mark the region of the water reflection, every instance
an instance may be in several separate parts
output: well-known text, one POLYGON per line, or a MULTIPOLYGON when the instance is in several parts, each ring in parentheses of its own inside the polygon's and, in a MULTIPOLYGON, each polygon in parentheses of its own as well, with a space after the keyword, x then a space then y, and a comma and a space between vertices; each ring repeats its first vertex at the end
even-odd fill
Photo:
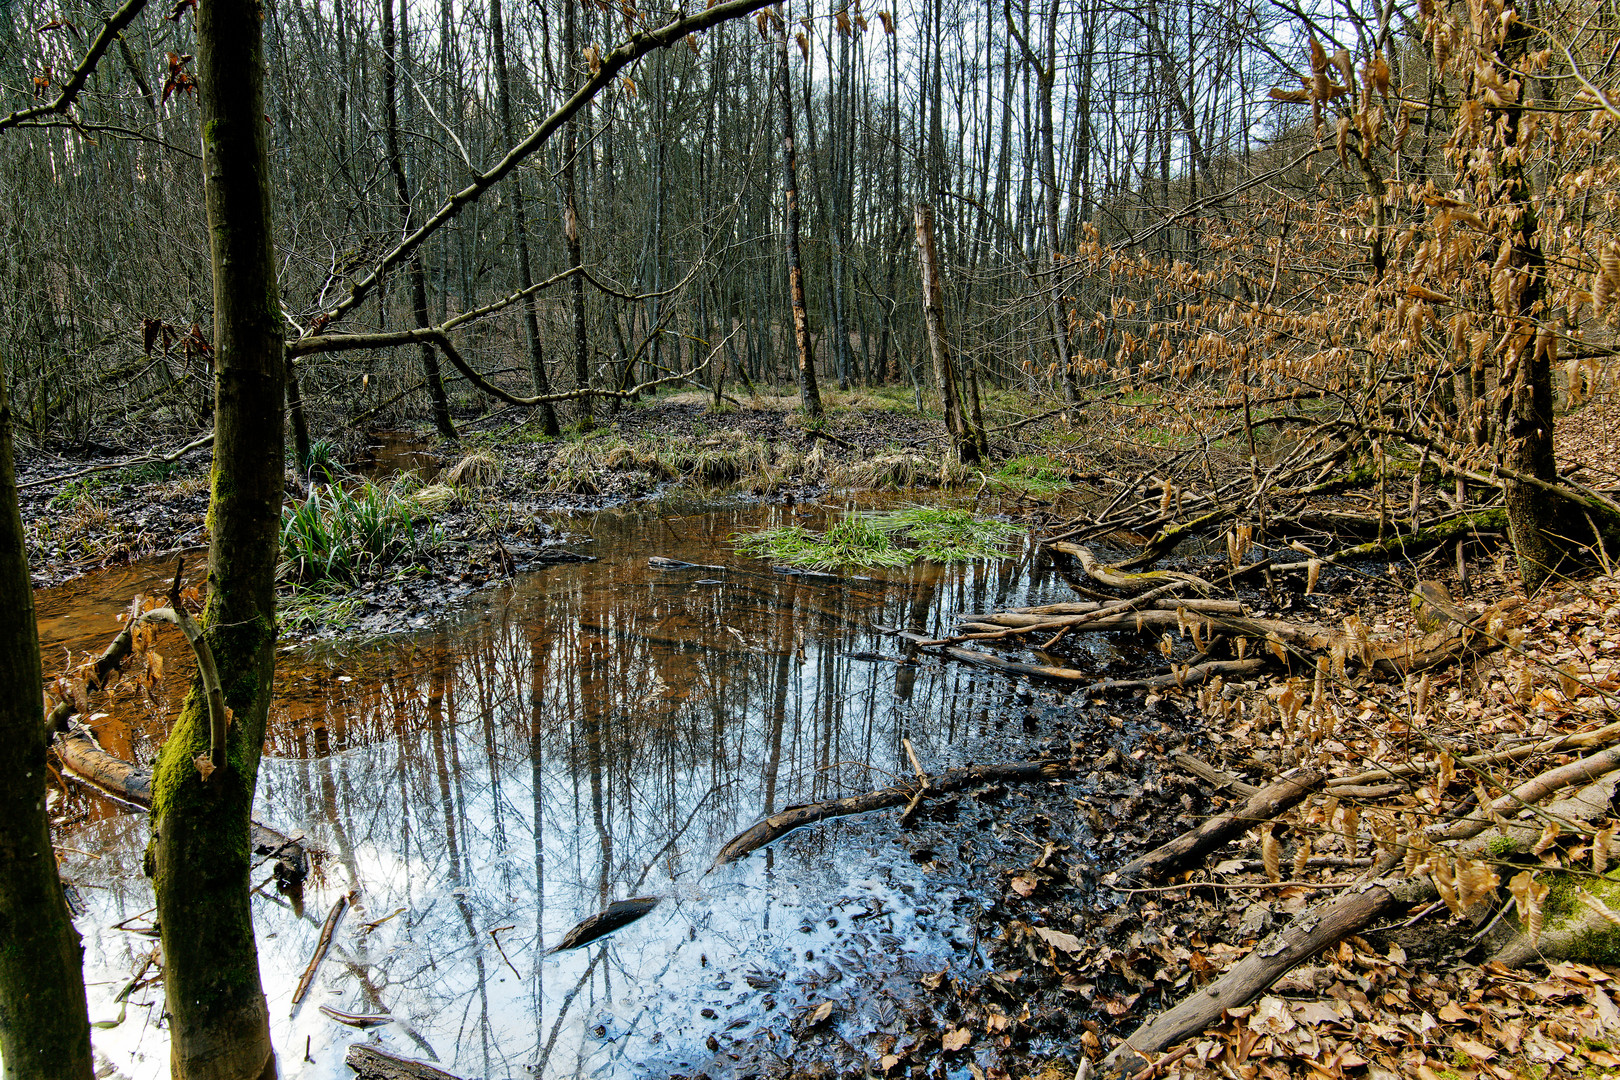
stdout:
MULTIPOLYGON (((1064 598, 1070 590, 1028 559, 826 582, 777 574, 735 556, 723 541, 736 530, 786 522, 793 511, 747 505, 671 516, 612 512, 580 523, 599 562, 552 567, 449 613, 433 631, 362 646, 329 645, 285 654, 260 788, 261 817, 324 851, 300 909, 266 887, 255 898, 262 964, 284 1076, 341 1077, 342 1046, 368 1036, 334 1023, 319 1007, 395 1018, 368 1037, 468 1076, 724 1074, 731 1038, 782 1036, 796 1011, 828 998, 860 1003, 876 986, 974 959, 951 908, 956 895, 891 843, 892 816, 820 825, 736 865, 705 873, 718 846, 750 822, 785 805, 857 792, 909 771, 901 740, 907 738, 931 769, 995 757, 996 712, 1017 688, 1000 677, 926 658, 912 663, 872 622, 942 632, 954 612, 1064 598), (616 899, 649 894, 666 898, 649 916, 586 950, 545 954, 573 923, 616 899), (358 899, 312 992, 298 1011, 289 1002, 331 902, 351 889, 358 899), (737 569, 660 571, 647 566, 652 554, 737 569)), ((149 939, 114 926, 152 904, 138 862, 149 830, 143 816, 100 812, 65 837, 67 875, 81 891, 93 1020, 113 1017, 115 996, 153 947, 149 939)), ((129 1076, 158 1076, 166 1066, 160 986, 135 992, 124 1023, 96 1034, 97 1045, 129 1076)), ((861 1015, 853 1003, 846 1024, 861 1036, 895 1020, 861 1015)))

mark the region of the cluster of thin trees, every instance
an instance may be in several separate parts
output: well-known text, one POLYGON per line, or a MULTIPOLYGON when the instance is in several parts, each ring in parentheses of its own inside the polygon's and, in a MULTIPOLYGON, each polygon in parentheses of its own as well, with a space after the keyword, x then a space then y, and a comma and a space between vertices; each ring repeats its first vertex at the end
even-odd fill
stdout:
MULTIPOLYGON (((700 380, 791 381, 798 364, 787 259, 798 245, 812 364, 824 382, 930 382, 913 244, 913 204, 934 203, 950 325, 983 376, 1003 386, 1056 371, 1091 344, 1075 332, 1109 289, 1058 281, 1051 271, 1090 223, 1161 257, 1196 254, 1200 228, 1167 216, 1230 185, 1279 119, 1263 93, 1280 72, 1270 43, 1281 15, 1261 5, 929 0, 878 10, 839 0, 718 27, 623 72, 548 142, 389 271, 337 330, 388 332, 453 323, 456 352, 497 386, 524 398, 592 387, 606 394, 701 367, 700 380), (799 236, 784 230, 782 144, 793 125, 799 236), (484 310, 533 287, 525 302, 484 310)), ((316 335, 354 280, 503 158, 595 72, 619 39, 670 14, 625 3, 438 4, 380 0, 285 0, 265 6, 266 96, 282 306, 289 338, 316 335)), ((151 12, 126 27, 67 115, 6 143, 0 331, 11 344, 19 425, 33 437, 77 437, 119 423, 181 431, 205 425, 210 406, 209 299, 196 142, 193 19, 151 12)), ((486 396, 429 344, 306 355, 294 369, 316 430, 404 410, 449 426, 452 407, 477 407, 486 396)), ((0 75, 20 106, 51 100, 96 23, 92 13, 52 2, 12 7, 0 26, 0 75)), ((539 423, 555 429, 554 403, 539 404, 539 423)), ((567 407, 588 417, 591 397, 567 407)))

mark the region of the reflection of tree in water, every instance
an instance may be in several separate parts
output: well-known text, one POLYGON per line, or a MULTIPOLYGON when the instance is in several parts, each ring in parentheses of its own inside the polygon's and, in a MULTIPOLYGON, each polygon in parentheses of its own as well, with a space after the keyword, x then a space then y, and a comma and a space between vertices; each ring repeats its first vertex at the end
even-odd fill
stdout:
MULTIPOLYGON (((785 805, 860 791, 909 771, 901 741, 909 737, 930 769, 955 763, 1009 688, 969 669, 853 658, 851 654, 899 655, 899 646, 872 631, 872 622, 941 632, 953 612, 1004 606, 1045 586, 1009 564, 895 574, 891 580, 812 584, 762 569, 699 585, 700 572, 660 573, 646 567, 648 553, 721 562, 711 542, 681 544, 665 523, 602 517, 596 530, 600 563, 550 568, 494 596, 481 615, 411 640, 329 653, 288 669, 271 739, 273 753, 300 761, 266 771, 261 802, 328 852, 324 882, 334 890, 357 889, 360 900, 338 956, 344 969, 324 981, 354 1011, 389 1012, 406 1022, 417 1049, 487 1075, 507 1075, 564 1045, 570 1057, 593 1044, 580 1019, 645 972, 623 971, 611 948, 547 960, 541 951, 578 919, 614 900, 649 891, 695 907, 675 914, 665 964, 708 919, 698 877, 726 837, 785 805), (355 930, 398 909, 406 911, 364 935, 355 930)), ((680 529, 723 537, 740 527, 734 513, 683 519, 680 529)), ((768 860, 825 858, 824 836, 810 833, 768 860)))

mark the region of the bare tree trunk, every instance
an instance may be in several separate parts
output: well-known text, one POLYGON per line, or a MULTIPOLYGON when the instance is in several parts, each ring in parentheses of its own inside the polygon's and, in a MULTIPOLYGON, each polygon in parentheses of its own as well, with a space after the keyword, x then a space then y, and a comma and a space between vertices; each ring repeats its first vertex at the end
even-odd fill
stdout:
MULTIPOLYGON (((565 242, 569 268, 577 270, 582 264, 576 161, 578 149, 578 121, 572 117, 565 125, 563 153, 564 223, 565 242)), ((574 357, 576 389, 583 391, 590 388, 588 344, 585 316, 584 283, 581 275, 575 272, 569 283, 573 319, 574 357)), ((565 7, 564 48, 566 80, 565 94, 571 95, 577 86, 577 0, 562 0, 565 7)), ((576 411, 577 423, 583 432, 593 427, 593 400, 587 394, 578 400, 576 411)))
MULTIPOLYGON (((406 175, 399 137, 396 41, 393 0, 383 0, 382 41, 384 62, 383 71, 386 149, 395 184, 401 235, 408 235, 414 231, 414 205, 406 175)), ((424 342, 420 347, 421 363, 430 399, 435 426, 442 435, 454 439, 457 435, 450 418, 447 398, 434 347, 424 342)), ((421 256, 419 251, 409 261, 407 271, 411 290, 413 317, 418 328, 430 326, 421 256)))
POLYGON ((206 776, 196 760, 208 761, 210 734, 205 690, 196 680, 155 766, 151 863, 165 962, 165 991, 171 1023, 171 1076, 188 1080, 261 1080, 277 1074, 249 907, 250 813, 271 695, 275 660, 275 578, 283 484, 283 413, 286 371, 275 259, 263 90, 261 7, 253 0, 201 0, 197 23, 206 205, 213 269, 217 384, 208 599, 202 620, 234 719, 227 730, 226 763, 206 776))
POLYGON ((812 419, 822 415, 822 408, 812 355, 799 248, 800 211, 798 201, 791 76, 789 67, 787 30, 781 4, 774 8, 777 19, 782 23, 777 44, 779 97, 782 132, 785 218, 784 243, 801 401, 801 407, 812 419))
POLYGON ((1057 64, 1056 45, 1058 0, 1048 0, 1044 58, 1037 54, 1013 19, 1009 3, 1005 10, 1007 26, 1021 46, 1026 63, 1036 76, 1039 132, 1039 168, 1044 197, 1045 221, 1047 232, 1047 286, 1050 296, 1053 343, 1065 393, 1073 420, 1080 400, 1079 387, 1071 356, 1069 337, 1069 312, 1059 273, 1060 217, 1060 194, 1057 182, 1054 145, 1054 111, 1053 98, 1057 64))
POLYGON ((980 461, 979 436, 963 414, 957 374, 944 331, 941 292, 933 231, 933 209, 927 204, 919 204, 915 210, 917 248, 921 277, 924 319, 945 418, 945 424, 959 461, 966 465, 980 461))
MULTIPOLYGON (((516 144, 516 133, 512 113, 508 59, 501 0, 490 0, 490 22, 498 101, 504 144, 509 147, 516 144)), ((532 287, 533 282, 523 182, 519 172, 511 177, 513 225, 517 243, 517 264, 519 289, 526 290, 532 287)), ((523 306, 525 336, 528 349, 532 385, 536 396, 550 394, 538 325, 536 297, 528 297, 523 306)), ((549 402, 536 406, 544 434, 551 436, 559 435, 560 429, 555 410, 549 402)))

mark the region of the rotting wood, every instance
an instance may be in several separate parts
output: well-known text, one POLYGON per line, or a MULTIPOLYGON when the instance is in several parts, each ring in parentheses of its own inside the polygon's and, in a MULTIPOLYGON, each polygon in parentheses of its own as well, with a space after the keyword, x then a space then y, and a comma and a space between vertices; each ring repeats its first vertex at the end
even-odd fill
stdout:
POLYGON ((427 1063, 399 1056, 371 1045, 358 1043, 351 1044, 345 1056, 345 1064, 356 1074, 357 1080, 461 1080, 461 1078, 427 1063))
POLYGON ((1105 1059, 1104 1067, 1126 1074, 1137 1073, 1148 1064, 1148 1057, 1208 1028, 1228 1009, 1238 1008, 1257 996, 1299 962, 1357 932, 1385 914, 1405 904, 1425 902, 1433 896, 1432 881, 1413 879, 1382 879, 1366 883, 1313 905, 1284 927, 1265 938, 1251 952, 1219 978, 1188 996, 1171 1008, 1144 1023, 1105 1059))
POLYGON ((1118 869, 1107 880, 1122 884, 1134 880, 1155 878, 1188 866, 1256 825, 1270 820, 1292 808, 1321 786, 1323 778, 1319 772, 1307 771, 1283 778, 1255 792, 1241 806, 1216 816, 1118 869))
MULTIPOLYGON (((716 856, 713 866, 717 867, 736 861, 769 844, 797 828, 832 818, 854 815, 907 804, 917 790, 910 785, 896 785, 868 793, 815 803, 790 806, 751 826, 728 841, 716 856)), ((1038 759, 1005 765, 972 767, 947 771, 933 778, 932 792, 947 793, 993 783, 1037 782, 1073 776, 1078 771, 1075 762, 1068 759, 1038 759)))
MULTIPOLYGON (((128 804, 149 812, 152 806, 151 771, 106 754, 84 730, 57 735, 53 748, 68 775, 128 804)), ((294 888, 307 877, 309 866, 308 857, 301 841, 255 821, 251 825, 251 842, 255 856, 274 860, 277 884, 284 889, 294 888)))
POLYGON ((1217 790, 1225 788, 1245 798, 1249 798, 1260 792, 1261 788, 1246 782, 1237 777, 1223 772, 1207 762, 1185 751, 1173 751, 1170 756, 1173 763, 1183 770, 1199 777, 1214 786, 1217 790))
POLYGON ((313 982, 316 974, 331 945, 336 926, 353 898, 348 894, 343 894, 334 904, 323 923, 317 943, 311 958, 300 978, 292 998, 292 1005, 296 1007, 302 1002, 313 982))

